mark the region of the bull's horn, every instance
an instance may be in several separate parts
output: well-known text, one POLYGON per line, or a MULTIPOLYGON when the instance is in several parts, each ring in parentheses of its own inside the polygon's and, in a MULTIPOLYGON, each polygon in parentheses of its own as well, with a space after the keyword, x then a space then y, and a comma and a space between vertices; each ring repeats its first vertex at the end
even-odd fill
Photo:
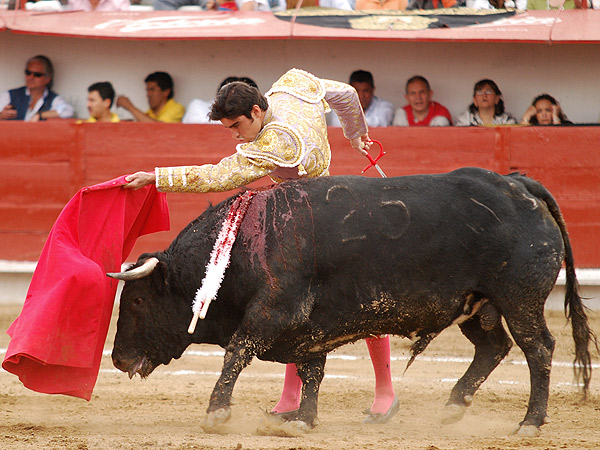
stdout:
POLYGON ((156 257, 151 257, 145 261, 142 265, 136 268, 124 272, 116 273, 107 273, 107 276, 120 280, 127 281, 138 279, 142 278, 150 274, 155 268, 159 261, 156 257))

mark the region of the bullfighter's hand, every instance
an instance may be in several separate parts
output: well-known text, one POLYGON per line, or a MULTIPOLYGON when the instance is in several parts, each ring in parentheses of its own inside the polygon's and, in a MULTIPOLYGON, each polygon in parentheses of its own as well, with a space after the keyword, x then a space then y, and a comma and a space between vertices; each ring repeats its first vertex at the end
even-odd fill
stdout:
POLYGON ((137 172, 133 174, 126 176, 125 180, 129 182, 129 183, 123 186, 125 188, 137 190, 147 185, 156 183, 156 177, 154 173, 144 172, 137 172))
POLYGON ((352 147, 358 151, 361 155, 367 155, 367 152, 370 147, 371 143, 370 138, 366 135, 361 136, 361 137, 353 139, 350 140, 352 147))

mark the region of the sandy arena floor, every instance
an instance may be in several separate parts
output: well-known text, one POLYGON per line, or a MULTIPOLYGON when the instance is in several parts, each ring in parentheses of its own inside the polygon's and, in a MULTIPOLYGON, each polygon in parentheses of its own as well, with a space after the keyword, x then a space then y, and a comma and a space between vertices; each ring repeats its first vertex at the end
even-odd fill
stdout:
MULTIPOLYGON (((201 427, 210 394, 221 368, 223 352, 217 346, 193 345, 182 358, 158 369, 146 380, 132 379, 113 368, 110 358, 115 320, 110 330, 101 372, 91 401, 36 393, 24 388, 16 376, 0 370, 0 449, 59 449, 63 450, 122 449, 166 449, 171 450, 211 449, 346 450, 358 449, 457 450, 561 449, 600 449, 600 371, 598 354, 594 355, 595 369, 589 401, 582 405, 571 367, 573 347, 570 331, 561 312, 547 312, 549 326, 557 341, 552 372, 549 412, 551 422, 543 427, 541 437, 521 438, 510 434, 524 417, 529 391, 529 377, 522 353, 516 347, 483 385, 462 421, 453 425, 441 425, 438 418, 455 380, 466 370, 473 348, 456 326, 442 333, 403 375, 410 342, 393 337, 392 365, 395 387, 400 400, 401 410, 388 425, 367 425, 362 423, 364 409, 370 406, 374 384, 371 365, 364 342, 343 347, 330 355, 326 367, 326 377, 321 387, 319 425, 312 432, 300 437, 280 437, 259 435, 264 423, 264 412, 276 403, 282 384, 284 367, 279 364, 256 361, 242 373, 234 391, 236 404, 224 434, 206 434, 201 427)), ((22 306, 0 306, 0 328, 4 331, 19 313, 22 306)), ((600 333, 599 313, 591 316, 591 327, 600 333)), ((6 349, 10 338, 4 332, 0 337, 0 347, 6 349)))

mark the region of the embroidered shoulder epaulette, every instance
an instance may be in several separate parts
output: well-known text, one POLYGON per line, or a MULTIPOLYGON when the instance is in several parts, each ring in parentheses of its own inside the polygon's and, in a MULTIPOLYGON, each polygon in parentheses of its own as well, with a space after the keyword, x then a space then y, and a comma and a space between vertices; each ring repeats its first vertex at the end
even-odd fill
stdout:
POLYGON ((325 96, 325 89, 320 79, 309 73, 299 69, 292 69, 287 72, 274 83, 272 87, 265 95, 267 96, 273 93, 280 92, 289 94, 310 103, 317 103, 323 100, 325 96))
MULTIPOLYGON (((271 122, 266 125, 253 142, 241 144, 237 145, 237 152, 243 156, 248 158, 268 161, 281 167, 294 167, 299 166, 306 152, 305 144, 299 137, 293 128, 281 122, 271 122)), ((299 167, 300 172, 304 169, 299 167)))

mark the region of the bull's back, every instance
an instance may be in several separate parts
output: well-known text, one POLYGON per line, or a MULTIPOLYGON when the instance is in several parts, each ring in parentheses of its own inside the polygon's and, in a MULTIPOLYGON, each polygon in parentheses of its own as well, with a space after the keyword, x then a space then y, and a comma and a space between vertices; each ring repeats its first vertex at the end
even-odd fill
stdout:
MULTIPOLYGON (((366 283, 392 276, 399 277, 405 289, 412 289, 426 281, 434 285, 437 279, 448 275, 442 289, 449 289, 453 280, 460 280, 456 288, 463 288, 465 283, 480 284, 498 276, 499 270, 507 271, 516 261, 535 257, 543 260, 544 254, 561 256, 562 241, 555 223, 548 221, 546 207, 511 178, 481 169, 467 168, 445 174, 408 176, 383 179, 347 176, 314 179, 285 183, 263 194, 263 230, 269 254, 265 259, 275 266, 280 265, 283 271, 334 281, 366 283)), ((561 263, 553 260, 549 264, 558 267, 561 263)))

